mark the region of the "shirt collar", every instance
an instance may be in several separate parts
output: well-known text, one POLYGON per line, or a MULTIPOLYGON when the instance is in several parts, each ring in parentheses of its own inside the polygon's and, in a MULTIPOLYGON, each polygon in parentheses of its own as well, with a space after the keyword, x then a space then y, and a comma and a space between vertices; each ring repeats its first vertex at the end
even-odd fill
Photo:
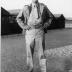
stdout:
POLYGON ((32 8, 36 5, 38 8, 39 4, 39 3, 36 4, 32 2, 32 8))

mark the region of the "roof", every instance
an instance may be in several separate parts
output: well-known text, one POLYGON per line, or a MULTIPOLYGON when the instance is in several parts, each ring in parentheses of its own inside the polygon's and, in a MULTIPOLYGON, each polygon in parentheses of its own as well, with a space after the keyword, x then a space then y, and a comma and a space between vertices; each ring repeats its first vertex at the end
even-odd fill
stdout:
POLYGON ((59 18, 57 17, 63 16, 64 18, 63 14, 54 14, 54 17, 59 18))
POLYGON ((1 16, 10 16, 10 13, 2 7, 1 8, 1 16))
POLYGON ((13 10, 9 10, 9 13, 12 15, 16 15, 17 16, 20 11, 20 9, 17 9, 13 10))

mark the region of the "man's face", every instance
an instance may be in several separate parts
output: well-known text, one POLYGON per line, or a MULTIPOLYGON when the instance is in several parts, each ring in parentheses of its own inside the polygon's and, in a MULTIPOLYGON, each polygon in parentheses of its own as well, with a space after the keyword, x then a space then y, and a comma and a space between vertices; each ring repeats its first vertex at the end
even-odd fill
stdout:
POLYGON ((39 1, 37 0, 32 0, 33 3, 37 3, 39 1))

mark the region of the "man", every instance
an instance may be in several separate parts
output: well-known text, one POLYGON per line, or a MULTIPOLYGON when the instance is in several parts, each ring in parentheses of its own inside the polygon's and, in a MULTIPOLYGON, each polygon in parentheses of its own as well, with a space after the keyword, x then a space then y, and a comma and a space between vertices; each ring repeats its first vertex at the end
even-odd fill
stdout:
POLYGON ((38 0, 32 0, 32 3, 29 5, 25 5, 24 7, 18 15, 17 17, 17 21, 20 26, 23 30, 26 30, 25 41, 26 39, 26 46, 27 60, 27 64, 31 72, 33 69, 33 58, 34 48, 36 48, 38 56, 39 62, 40 64, 41 57, 44 57, 45 43, 45 34, 44 29, 46 29, 50 24, 53 18, 53 15, 52 14, 46 6, 46 5, 43 4, 38 2, 38 0))

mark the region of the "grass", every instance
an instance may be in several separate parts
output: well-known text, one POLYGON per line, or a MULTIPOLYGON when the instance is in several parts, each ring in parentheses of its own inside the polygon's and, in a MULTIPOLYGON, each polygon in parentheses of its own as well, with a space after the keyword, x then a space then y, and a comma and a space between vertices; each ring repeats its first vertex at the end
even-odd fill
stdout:
MULTIPOLYGON (((6 36, 2 36, 1 39, 1 72, 27 72, 26 67, 26 57, 25 44, 25 40, 23 35, 10 35, 6 36)), ((47 55, 47 70, 50 72, 68 72, 68 69, 71 69, 72 63, 71 65, 72 61, 72 54, 68 56, 63 56, 65 57, 61 56, 57 56, 57 55, 54 56, 51 54, 55 52, 53 51, 57 48, 61 49, 62 46, 72 45, 72 29, 64 29, 60 30, 49 30, 47 34, 46 35, 46 41, 45 39, 46 45, 46 50, 50 50, 52 49, 51 53, 52 52, 48 57, 47 55)), ((40 70, 37 60, 36 56, 34 54, 34 62, 35 62, 34 64, 35 72, 38 72, 40 70)), ((72 49, 71 46, 70 49, 72 49)), ((57 52, 56 54, 58 54, 57 52)))

